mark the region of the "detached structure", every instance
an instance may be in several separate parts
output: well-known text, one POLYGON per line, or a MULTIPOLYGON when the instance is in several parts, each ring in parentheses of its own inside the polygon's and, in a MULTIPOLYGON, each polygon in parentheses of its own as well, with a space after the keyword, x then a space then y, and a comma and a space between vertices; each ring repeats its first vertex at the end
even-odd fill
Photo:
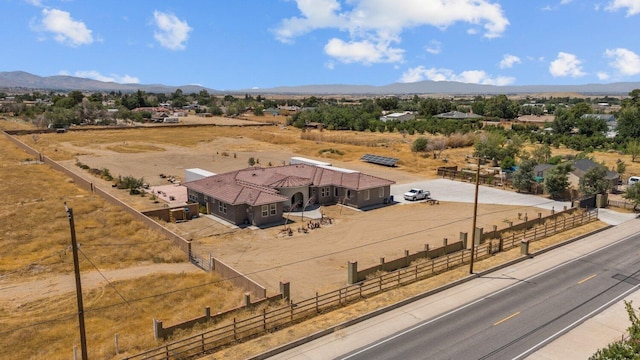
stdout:
POLYGON ((208 213, 238 225, 249 224, 258 226, 281 221, 284 212, 302 208, 313 204, 330 205, 339 203, 357 208, 386 204, 390 198, 390 185, 396 182, 354 171, 326 166, 317 166, 305 164, 293 164, 284 166, 263 168, 255 167, 216 175, 184 183, 187 188, 189 201, 198 203, 206 207, 208 213))

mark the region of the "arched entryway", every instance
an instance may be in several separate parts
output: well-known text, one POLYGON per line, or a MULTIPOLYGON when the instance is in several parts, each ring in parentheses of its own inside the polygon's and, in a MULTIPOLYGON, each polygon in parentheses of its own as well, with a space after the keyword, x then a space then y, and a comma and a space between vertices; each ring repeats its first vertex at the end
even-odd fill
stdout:
POLYGON ((304 204, 304 195, 300 192, 296 192, 291 198, 291 208, 294 209, 301 210, 304 204))

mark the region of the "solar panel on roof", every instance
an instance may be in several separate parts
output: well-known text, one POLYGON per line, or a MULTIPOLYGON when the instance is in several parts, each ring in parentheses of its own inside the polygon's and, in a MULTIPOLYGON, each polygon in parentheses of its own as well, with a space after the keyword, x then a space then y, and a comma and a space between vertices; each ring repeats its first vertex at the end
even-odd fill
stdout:
POLYGON ((395 158, 381 156, 369 154, 366 154, 360 158, 362 159, 360 160, 365 161, 371 163, 388 166, 392 167, 395 166, 399 159, 395 158))

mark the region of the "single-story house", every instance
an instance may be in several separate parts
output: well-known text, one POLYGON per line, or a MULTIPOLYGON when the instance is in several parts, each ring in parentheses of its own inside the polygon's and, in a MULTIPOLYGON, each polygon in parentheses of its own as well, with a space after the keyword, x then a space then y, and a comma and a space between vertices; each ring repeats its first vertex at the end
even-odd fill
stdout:
POLYGON ((470 113, 456 111, 453 111, 449 112, 439 114, 434 116, 438 118, 453 119, 476 119, 483 118, 483 116, 479 115, 469 112, 470 113))
POLYGON ((409 111, 404 111, 406 112, 394 113, 388 114, 381 117, 380 116, 380 120, 384 122, 389 121, 397 121, 402 122, 406 121, 413 120, 416 118, 414 113, 413 113, 409 111))
MULTIPOLYGON (((603 166, 589 159, 580 159, 574 161, 572 165, 574 169, 569 173, 568 178, 570 184, 577 188, 579 184, 579 180, 583 178, 586 172, 591 169, 598 166, 603 166)), ((620 180, 620 175, 619 173, 608 170, 607 169, 605 179, 611 183, 612 188, 615 188, 620 180)))
MULTIPOLYGON (((568 180, 570 185, 577 189, 579 186, 579 182, 584 176, 587 171, 593 168, 601 165, 589 159, 579 159, 572 162, 572 169, 568 175, 568 180)), ((540 164, 535 166, 533 170, 536 181, 542 182, 547 175, 548 171, 556 165, 544 164, 540 164)), ((606 173, 605 179, 609 181, 614 189, 617 185, 620 179, 620 175, 619 173, 607 170, 606 173)))
POLYGON ((187 188, 189 201, 198 203, 206 208, 208 213, 238 225, 242 224, 263 225, 280 222, 285 212, 315 204, 330 205, 339 203, 357 208, 379 205, 387 202, 390 198, 390 185, 396 182, 355 171, 343 171, 329 167, 322 167, 304 164, 294 164, 274 167, 254 167, 216 175, 182 184, 187 188))
POLYGON ((546 164, 539 164, 534 167, 533 171, 536 182, 542 182, 546 176, 549 170, 553 168, 556 165, 546 164))

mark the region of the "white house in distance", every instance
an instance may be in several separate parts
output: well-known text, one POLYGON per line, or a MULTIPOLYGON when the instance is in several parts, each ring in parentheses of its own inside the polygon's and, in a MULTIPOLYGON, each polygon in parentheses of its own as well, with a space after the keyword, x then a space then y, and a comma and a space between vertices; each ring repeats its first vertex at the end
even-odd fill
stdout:
POLYGON ((397 121, 402 122, 412 120, 416 119, 415 118, 415 114, 409 111, 404 111, 406 112, 394 113, 388 114, 381 117, 380 120, 384 122, 389 121, 397 121))

